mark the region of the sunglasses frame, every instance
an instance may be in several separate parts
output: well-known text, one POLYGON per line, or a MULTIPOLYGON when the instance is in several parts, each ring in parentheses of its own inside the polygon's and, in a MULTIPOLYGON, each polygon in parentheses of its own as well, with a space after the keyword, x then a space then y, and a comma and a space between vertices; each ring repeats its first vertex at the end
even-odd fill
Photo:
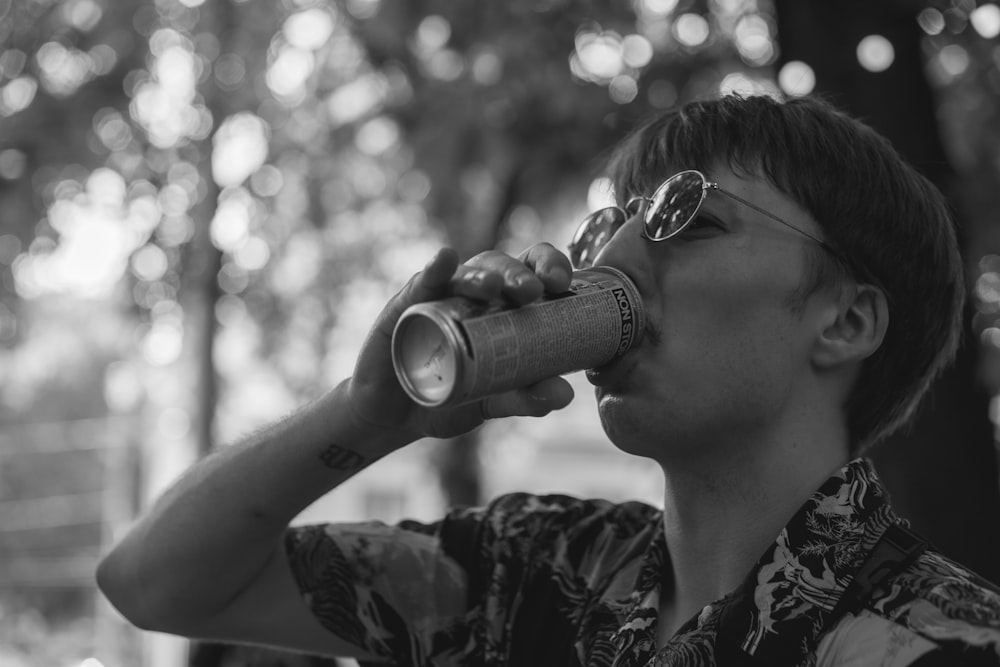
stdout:
POLYGON ((802 230, 772 213, 724 189, 716 182, 711 181, 701 172, 697 170, 683 170, 664 180, 657 188, 651 197, 633 197, 629 203, 639 199, 649 202, 655 201, 662 190, 670 185, 672 181, 690 174, 697 175, 701 181, 701 195, 699 200, 687 220, 670 233, 662 236, 653 236, 649 232, 652 210, 647 208, 643 220, 643 237, 651 241, 657 242, 666 240, 683 232, 697 216, 707 196, 708 190, 714 190, 737 202, 742 204, 790 229, 799 233, 834 253, 834 250, 826 242, 811 234, 802 230))
MULTIPOLYGON (((582 221, 570 245, 571 258, 576 254, 577 240, 583 230, 600 216, 616 211, 620 217, 612 236, 633 216, 643 212, 642 237, 650 241, 655 242, 665 241, 683 232, 697 216, 709 190, 714 190, 739 203, 800 234, 816 243, 836 258, 841 264, 850 269, 861 269, 855 264, 850 262, 830 244, 784 220, 778 216, 724 189, 716 182, 710 181, 701 171, 691 169, 679 171, 663 181, 650 197, 638 196, 630 198, 624 208, 617 206, 606 207, 593 212, 582 221), (656 236, 649 232, 653 210, 648 207, 649 203, 656 201, 661 191, 676 179, 690 174, 698 175, 702 183, 700 199, 687 220, 668 234, 656 236), (641 208, 643 203, 647 205, 646 211, 641 208)), ((880 286, 878 281, 870 280, 875 286, 880 286)), ((867 271, 858 271, 867 278, 867 271)))

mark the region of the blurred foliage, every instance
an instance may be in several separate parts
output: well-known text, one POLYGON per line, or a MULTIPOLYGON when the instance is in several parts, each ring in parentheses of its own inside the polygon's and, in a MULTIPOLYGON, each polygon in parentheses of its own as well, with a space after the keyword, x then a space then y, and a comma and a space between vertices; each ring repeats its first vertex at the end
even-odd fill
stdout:
MULTIPOLYGON (((543 237, 561 245, 600 173, 600 157, 639 117, 692 98, 724 91, 801 92, 809 67, 774 72, 779 51, 772 5, 765 0, 510 0, 504 3, 431 0, 135 0, 0 0, 0 421, 0 517, 15 517, 14 501, 99 492, 111 471, 133 471, 136 485, 117 500, 135 509, 151 482, 137 440, 198 440, 198 452, 277 415, 350 373, 354 353, 378 306, 444 243, 467 256, 490 247, 517 249, 543 237), (64 440, 70 452, 42 454, 53 439, 64 440), (90 419, 107 420, 93 433, 83 426, 90 419), (126 451, 109 465, 107 449, 126 451)), ((994 2, 939 0, 919 4, 928 74, 939 90, 946 143, 960 173, 972 172, 973 262, 1000 245, 993 240, 1000 152, 997 94, 1000 89, 1000 12, 994 2)), ((40 528, 1 533, 0 552, 22 554, 94 549, 110 532, 100 515, 52 532, 40 528)), ((92 591, 79 582, 45 590, 6 579, 0 601, 9 611, 53 601, 76 610, 92 591)), ((986 259, 977 291, 988 332, 1000 310, 999 261, 986 259)))

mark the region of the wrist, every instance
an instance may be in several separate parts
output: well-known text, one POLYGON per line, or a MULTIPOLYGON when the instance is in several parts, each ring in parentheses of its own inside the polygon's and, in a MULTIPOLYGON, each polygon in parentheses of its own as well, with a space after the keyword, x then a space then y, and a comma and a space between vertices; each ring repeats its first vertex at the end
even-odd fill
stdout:
MULTIPOLYGON (((327 421, 327 432, 343 440, 356 443, 368 450, 383 455, 407 445, 421 436, 392 426, 390 420, 374 418, 363 409, 353 390, 353 378, 348 378, 337 385, 320 399, 321 409, 327 421)), ((381 415, 391 414, 391 410, 386 405, 381 415)))

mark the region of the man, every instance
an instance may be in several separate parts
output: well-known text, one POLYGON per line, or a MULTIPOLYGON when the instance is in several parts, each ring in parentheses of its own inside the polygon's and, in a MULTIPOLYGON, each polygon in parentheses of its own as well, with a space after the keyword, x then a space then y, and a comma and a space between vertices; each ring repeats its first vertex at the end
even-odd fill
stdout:
POLYGON ((487 252, 460 266, 454 252, 443 250, 386 306, 360 353, 354 376, 288 419, 198 463, 135 527, 101 565, 98 580, 111 601, 139 627, 216 640, 263 643, 319 653, 418 665, 1000 665, 1000 591, 932 551, 892 513, 874 472, 858 453, 902 425, 957 345, 963 296, 961 263, 943 199, 872 131, 817 101, 732 97, 688 106, 647 123, 626 140, 611 163, 618 199, 628 205, 588 217, 570 249, 575 263, 611 265, 630 275, 643 297, 649 324, 642 344, 614 362, 589 372, 604 430, 617 448, 655 461, 664 471, 665 509, 554 496, 507 495, 482 508, 455 509, 433 526, 413 522, 285 528, 300 510, 377 459, 423 436, 451 437, 494 417, 547 414, 572 400, 570 388, 560 377, 456 409, 428 410, 411 403, 395 381, 388 343, 395 320, 412 303, 454 295, 522 304, 568 287, 571 265, 552 245, 535 245, 518 259, 487 252))

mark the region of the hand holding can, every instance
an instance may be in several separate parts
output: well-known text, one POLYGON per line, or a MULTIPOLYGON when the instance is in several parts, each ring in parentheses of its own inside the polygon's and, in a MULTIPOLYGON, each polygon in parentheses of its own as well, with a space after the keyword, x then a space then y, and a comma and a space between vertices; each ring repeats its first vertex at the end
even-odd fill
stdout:
POLYGON ((456 297, 413 305, 404 312, 395 326, 392 339, 392 360, 398 380, 411 399, 422 406, 433 407, 458 405, 532 384, 545 378, 600 366, 623 354, 640 341, 645 324, 645 316, 637 289, 623 273, 610 267, 595 267, 574 272, 569 291, 518 307, 508 307, 456 297))

